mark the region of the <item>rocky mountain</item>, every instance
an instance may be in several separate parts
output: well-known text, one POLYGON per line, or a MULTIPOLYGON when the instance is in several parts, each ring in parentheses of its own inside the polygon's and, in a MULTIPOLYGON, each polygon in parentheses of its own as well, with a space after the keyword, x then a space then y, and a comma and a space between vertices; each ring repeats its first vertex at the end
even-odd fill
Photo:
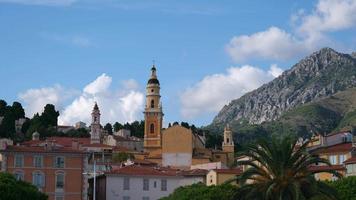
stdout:
POLYGON ((351 54, 345 54, 337 52, 330 48, 324 48, 303 59, 277 78, 255 90, 248 93, 238 99, 232 101, 222 109, 214 119, 210 127, 221 127, 228 123, 233 124, 245 122, 249 124, 259 124, 279 119, 286 111, 292 110, 302 105, 318 101, 324 98, 329 97, 341 91, 356 87, 356 53, 351 54))

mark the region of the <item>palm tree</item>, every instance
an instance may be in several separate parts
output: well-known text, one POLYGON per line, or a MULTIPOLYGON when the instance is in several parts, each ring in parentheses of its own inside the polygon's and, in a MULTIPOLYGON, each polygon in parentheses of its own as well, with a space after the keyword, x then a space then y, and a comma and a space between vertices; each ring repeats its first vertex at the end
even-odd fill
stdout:
POLYGON ((301 145, 297 145, 297 140, 289 137, 284 137, 280 138, 273 138, 269 140, 259 140, 256 144, 247 146, 240 154, 240 156, 246 156, 250 160, 238 161, 238 165, 244 165, 248 168, 237 179, 240 185, 239 199, 270 200, 293 200, 316 199, 337 199, 336 191, 325 183, 315 180, 314 174, 322 172, 328 172, 340 177, 340 174, 331 170, 324 170, 310 171, 309 168, 316 163, 330 165, 330 163, 326 160, 310 154, 307 150, 308 142, 301 145))

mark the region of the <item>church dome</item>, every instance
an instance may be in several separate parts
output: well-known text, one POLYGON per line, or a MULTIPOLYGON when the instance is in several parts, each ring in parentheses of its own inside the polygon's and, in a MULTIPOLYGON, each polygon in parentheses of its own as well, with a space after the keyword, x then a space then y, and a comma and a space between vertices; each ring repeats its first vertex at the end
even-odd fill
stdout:
POLYGON ((148 80, 148 84, 158 84, 159 85, 160 84, 157 78, 152 78, 148 80))

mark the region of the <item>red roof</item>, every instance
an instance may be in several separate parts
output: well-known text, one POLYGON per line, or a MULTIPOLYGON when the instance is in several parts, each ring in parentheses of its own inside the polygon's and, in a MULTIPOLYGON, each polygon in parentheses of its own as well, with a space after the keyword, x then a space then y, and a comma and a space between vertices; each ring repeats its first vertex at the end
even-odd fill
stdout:
POLYGON ((86 144, 82 146, 85 147, 91 147, 106 148, 110 148, 111 149, 115 147, 113 146, 108 145, 99 143, 94 143, 92 144, 86 144))
POLYGON ((212 169, 218 173, 227 174, 234 174, 238 175, 242 173, 243 172, 241 168, 236 168, 232 169, 212 169))
POLYGON ((38 146, 31 146, 33 147, 25 146, 8 146, 6 150, 3 151, 10 152, 28 152, 33 153, 31 152, 48 153, 54 153, 52 152, 61 153, 84 153, 84 151, 66 147, 54 147, 51 149, 47 148, 47 150, 43 145, 42 147, 38 146))
POLYGON ((176 176, 178 171, 170 168, 151 167, 147 167, 135 165, 129 165, 131 166, 127 166, 117 169, 116 169, 108 173, 109 174, 132 175, 135 176, 176 176))
POLYGON ((346 168, 342 165, 330 165, 332 166, 324 165, 314 165, 310 167, 309 168, 310 171, 326 170, 336 170, 338 171, 342 170, 346 170, 346 168))
POLYGON ((47 141, 52 141, 56 143, 57 144, 64 146, 72 146, 72 142, 74 141, 78 141, 81 145, 90 144, 90 138, 81 138, 63 137, 49 137, 45 140, 34 140, 26 141, 22 143, 21 144, 21 145, 30 146, 35 146, 46 142, 47 139, 47 141))
POLYGON ((115 169, 110 172, 105 174, 129 175, 136 176, 205 176, 207 172, 206 170, 197 169, 193 170, 183 170, 175 169, 167 167, 157 167, 149 166, 129 165, 131 166, 126 166, 116 169, 115 169))
POLYGON ((356 163, 356 156, 355 156, 353 157, 352 157, 348 159, 345 161, 344 160, 344 164, 352 164, 356 163))
POLYGON ((352 148, 352 143, 340 143, 342 144, 338 144, 326 147, 318 148, 320 149, 315 150, 315 153, 319 154, 320 153, 328 153, 345 152, 351 152, 352 148))

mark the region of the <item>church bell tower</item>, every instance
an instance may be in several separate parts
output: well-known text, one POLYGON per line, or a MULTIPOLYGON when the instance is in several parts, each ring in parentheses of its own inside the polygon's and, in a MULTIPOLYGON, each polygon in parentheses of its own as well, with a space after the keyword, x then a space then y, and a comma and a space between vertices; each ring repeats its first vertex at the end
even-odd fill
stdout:
POLYGON ((100 143, 101 126, 100 123, 100 111, 98 106, 96 102, 95 103, 91 116, 92 114, 92 122, 90 127, 91 129, 90 133, 91 137, 91 144, 98 143, 100 143))
POLYGON ((157 78, 155 65, 153 65, 151 69, 151 75, 148 81, 146 88, 146 102, 144 114, 145 121, 144 140, 144 146, 145 150, 151 154, 160 154, 162 145, 162 135, 161 135, 163 115, 161 102, 160 101, 160 84, 157 78))
POLYGON ((222 148, 224 152, 232 152, 233 154, 234 150, 234 146, 233 135, 231 130, 229 124, 227 124, 224 129, 224 140, 222 144, 222 148))

